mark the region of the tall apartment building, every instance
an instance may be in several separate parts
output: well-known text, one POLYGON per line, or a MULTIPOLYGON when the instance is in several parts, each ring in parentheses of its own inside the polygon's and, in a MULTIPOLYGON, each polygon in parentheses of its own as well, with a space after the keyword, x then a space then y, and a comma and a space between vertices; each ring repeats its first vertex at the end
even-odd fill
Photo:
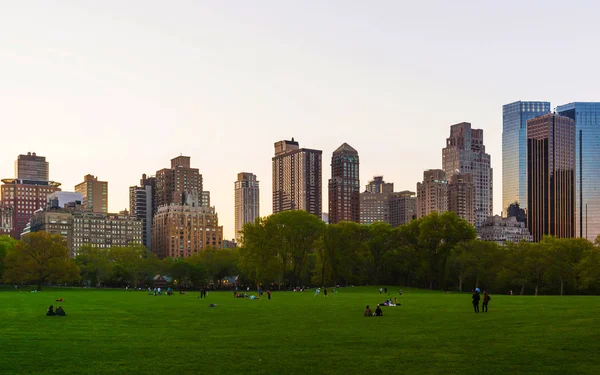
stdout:
POLYGON ((446 174, 443 170, 437 169, 433 169, 424 171, 422 182, 417 183, 417 217, 420 218, 434 212, 442 213, 448 211, 448 184, 446 178, 446 174))
POLYGON ((527 121, 527 149, 528 225, 534 240, 539 242, 545 234, 563 238, 575 237, 575 198, 576 142, 575 121, 568 117, 552 114, 547 114, 527 121))
POLYGON ((14 164, 15 174, 15 179, 39 181, 49 181, 49 164, 44 156, 37 156, 35 152, 28 152, 27 155, 19 155, 14 164))
POLYGON ((576 227, 575 236, 593 241, 600 233, 600 152, 599 142, 600 136, 600 102, 574 102, 557 107, 557 113, 575 120, 576 133, 575 148, 576 189, 575 222, 576 227))
POLYGON ((204 207, 209 207, 211 206, 210 191, 202 191, 201 194, 201 200, 200 205, 204 207))
POLYGON ((273 213, 289 210, 304 210, 320 218, 322 214, 322 151, 318 150, 299 148, 299 144, 292 137, 292 141, 284 140, 275 143, 275 155, 272 159, 273 175, 273 213))
POLYGON ((237 243, 240 243, 242 235, 241 232, 246 223, 252 223, 260 216, 259 197, 259 182, 255 174, 244 172, 237 174, 237 180, 234 184, 235 202, 235 236, 237 243))
POLYGON ((84 181, 75 186, 75 191, 81 194, 83 198, 82 205, 85 208, 97 212, 108 213, 108 182, 104 181, 98 181, 98 178, 89 174, 84 177, 84 181))
POLYGON ((0 188, 0 206, 6 207, 12 214, 10 235, 15 239, 19 239, 35 211, 46 206, 47 196, 52 193, 60 190, 60 183, 49 181, 48 177, 49 166, 44 157, 38 156, 34 153, 29 153, 26 155, 19 155, 15 163, 15 178, 2 179, 3 184, 0 188), (26 178, 19 178, 21 176, 26 178))
POLYGON ((60 184, 52 181, 37 181, 14 179, 2 179, 3 184, 0 188, 2 198, 0 204, 11 208, 13 216, 12 221, 12 230, 10 234, 14 239, 19 239, 21 234, 29 222, 34 212, 46 205, 48 195, 52 193, 60 190, 60 184))
POLYGON ((372 193, 392 193, 394 189, 394 183, 387 183, 383 180, 383 176, 373 176, 373 180, 369 181, 366 187, 366 191, 372 193))
POLYGON ((153 216, 155 211, 154 202, 154 197, 156 181, 155 177, 148 177, 144 173, 140 181, 140 186, 133 186, 129 188, 129 213, 141 220, 143 228, 142 233, 143 244, 147 249, 151 249, 151 232, 153 216))
POLYGON ((527 206, 527 121, 533 118, 550 112, 550 102, 540 101, 517 101, 503 106, 502 158, 502 212, 505 217, 509 216, 506 211, 510 204, 517 203, 525 210, 527 206))
POLYGON ((70 202, 64 207, 59 207, 51 204, 43 209, 36 211, 31 220, 30 228, 31 232, 46 232, 63 236, 66 241, 72 257, 77 256, 79 249, 84 245, 89 245, 100 248, 109 248, 115 246, 121 246, 138 245, 142 243, 142 221, 124 211, 118 214, 94 212, 74 202, 70 202))
POLYGON ((377 222, 383 222, 390 223, 390 195, 393 191, 394 187, 394 183, 388 183, 383 180, 383 176, 374 176, 373 180, 369 181, 366 185, 365 191, 359 195, 360 203, 359 202, 360 218, 360 224, 371 224, 377 222))
POLYGON ((455 173, 451 178, 448 184, 448 211, 455 212, 458 216, 467 221, 472 225, 475 225, 475 195, 472 175, 468 173, 463 174, 459 173, 455 173))
POLYGON ((159 207, 153 220, 152 237, 152 251, 160 258, 170 257, 177 258, 186 258, 199 253, 208 248, 221 248, 223 244, 223 227, 218 225, 218 217, 213 207, 201 207, 199 197, 194 193, 188 193, 184 204, 173 204, 159 207))
POLYGON ((333 152, 331 163, 331 178, 328 185, 329 195, 329 223, 334 224, 341 221, 347 221, 360 222, 360 204, 359 159, 358 152, 345 142, 333 152))
POLYGON ((190 162, 191 158, 187 156, 179 156, 171 160, 171 168, 162 169, 156 172, 155 210, 164 205, 177 204, 181 205, 185 203, 186 193, 192 193, 196 194, 200 197, 203 190, 203 181, 202 176, 197 168, 191 168, 190 162))
POLYGON ((406 224, 417 217, 417 199, 414 192, 408 191, 398 192, 390 193, 388 202, 389 206, 389 223, 394 227, 406 224))
POLYGON ((463 122, 451 126, 450 136, 446 141, 446 146, 442 151, 442 168, 446 174, 446 179, 451 179, 454 173, 468 173, 472 174, 475 191, 475 208, 476 212, 475 221, 475 227, 478 228, 485 219, 493 214, 493 171, 491 167, 491 156, 485 152, 485 147, 483 141, 483 129, 472 129, 470 123, 463 122))

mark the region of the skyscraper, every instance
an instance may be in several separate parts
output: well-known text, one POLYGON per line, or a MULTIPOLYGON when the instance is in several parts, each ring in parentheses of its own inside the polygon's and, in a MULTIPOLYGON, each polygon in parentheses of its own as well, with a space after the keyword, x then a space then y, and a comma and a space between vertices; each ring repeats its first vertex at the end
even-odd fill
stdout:
POLYGON ((534 240, 539 241, 545 235, 551 235, 562 238, 574 237, 575 233, 575 121, 570 118, 554 114, 547 114, 527 121, 527 177, 528 199, 528 225, 534 240))
POLYGON ((593 241, 600 233, 600 149, 599 145, 600 139, 600 102, 591 103, 575 102, 557 107, 557 113, 575 120, 576 132, 576 181, 576 203, 575 210, 576 224, 575 235, 593 241))
POLYGON ((89 174, 84 177, 84 181, 75 186, 75 191, 81 194, 83 198, 82 206, 87 209, 89 209, 93 212, 97 212, 108 213, 108 182, 102 181, 98 181, 98 178, 89 174))
POLYGON ((186 156, 180 156, 175 158, 171 159, 171 168, 162 169, 156 172, 156 186, 154 208, 155 212, 159 207, 173 203, 178 204, 184 204, 185 202, 187 193, 193 193, 202 198, 203 184, 202 176, 197 168, 191 168, 190 157, 186 156))
POLYGON ((464 174, 459 173, 455 173, 451 178, 448 185, 448 211, 454 212, 461 218, 467 221, 472 225, 475 225, 475 199, 472 175, 468 173, 464 174))
POLYGON ((502 160, 502 211, 504 216, 507 216, 506 212, 510 204, 517 202, 523 210, 527 208, 527 177, 526 173, 527 159, 527 121, 533 118, 550 112, 550 102, 536 101, 518 101, 503 106, 502 160))
POLYGON ((259 183, 255 174, 243 172, 237 174, 237 180, 234 185, 235 195, 235 237, 237 242, 240 243, 242 237, 241 232, 245 224, 249 222, 254 222, 259 216, 259 183))
POLYGON ((472 174, 475 191, 475 208, 476 212, 475 221, 475 227, 478 228, 485 219, 493 214, 493 171, 491 167, 491 158, 489 154, 485 153, 485 147, 483 141, 483 129, 472 129, 470 123, 463 122, 451 126, 450 136, 447 140, 446 146, 442 151, 442 164, 447 179, 451 179, 454 173, 468 173, 472 174))
POLYGON ((148 177, 144 173, 140 181, 140 186, 133 186, 129 188, 130 192, 129 198, 130 214, 136 217, 142 221, 142 242, 145 247, 150 250, 151 248, 151 235, 152 221, 155 210, 154 205, 155 177, 148 177))
POLYGON ((275 143, 275 155, 272 159, 273 175, 273 213, 289 210, 304 210, 321 218, 322 212, 322 151, 318 150, 299 148, 299 144, 292 137, 292 141, 284 140, 275 143))
POLYGON ((442 213, 448 211, 448 186, 445 172, 439 169, 425 170, 423 176, 423 182, 417 183, 417 218, 425 216, 433 212, 442 213))
POLYGON ((49 164, 44 156, 37 156, 35 152, 28 152, 27 155, 19 155, 15 163, 15 179, 41 181, 49 181, 49 164))
POLYGON ((346 143, 344 143, 333 152, 331 164, 331 178, 329 181, 329 223, 334 224, 340 221, 347 221, 360 222, 360 205, 359 196, 360 192, 359 171, 359 159, 358 152, 346 143))

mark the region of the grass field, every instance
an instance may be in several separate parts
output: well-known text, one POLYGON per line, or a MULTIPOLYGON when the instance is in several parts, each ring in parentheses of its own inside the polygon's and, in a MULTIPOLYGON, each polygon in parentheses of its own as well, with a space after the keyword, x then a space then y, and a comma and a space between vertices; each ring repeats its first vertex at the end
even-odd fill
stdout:
POLYGON ((197 298, 198 294, 149 297, 146 292, 105 290, 69 290, 47 289, 39 293, 0 291, 0 374, 229 374, 244 373, 267 374, 508 374, 600 374, 600 297, 572 297, 492 296, 489 313, 473 314, 469 294, 447 294, 418 290, 405 290, 400 307, 384 307, 384 318, 363 318, 364 307, 384 300, 375 287, 339 289, 339 293, 313 297, 313 293, 273 292, 273 300, 234 299, 231 292, 212 292, 206 300, 197 298), (46 308, 61 296, 67 317, 45 317, 46 308), (218 308, 208 308, 209 303, 219 304, 218 308))

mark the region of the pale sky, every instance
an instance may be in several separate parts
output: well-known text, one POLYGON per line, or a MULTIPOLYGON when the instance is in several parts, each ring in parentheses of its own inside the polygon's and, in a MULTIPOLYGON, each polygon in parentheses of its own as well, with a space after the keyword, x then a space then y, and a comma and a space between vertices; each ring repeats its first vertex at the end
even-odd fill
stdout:
POLYGON ((599 7, 595 1, 220 1, 5 1, 0 6, 0 178, 13 177, 13 163, 18 154, 33 151, 48 158, 51 179, 62 183, 63 190, 70 191, 89 173, 109 182, 109 210, 114 212, 128 207, 128 186, 137 185, 142 173, 153 174, 181 153, 192 157, 192 166, 200 169, 227 238, 234 238, 234 204, 233 183, 239 171, 255 172, 261 183, 261 215, 271 214, 271 160, 274 142, 293 137, 304 147, 323 150, 323 208, 326 213, 331 152, 345 141, 359 151, 361 185, 379 173, 398 190, 414 190, 425 169, 441 168, 441 152, 451 124, 466 121, 484 130, 484 141, 494 166, 494 212, 501 212, 501 159, 502 105, 516 100, 549 100, 552 107, 574 101, 598 101, 600 84, 599 7))

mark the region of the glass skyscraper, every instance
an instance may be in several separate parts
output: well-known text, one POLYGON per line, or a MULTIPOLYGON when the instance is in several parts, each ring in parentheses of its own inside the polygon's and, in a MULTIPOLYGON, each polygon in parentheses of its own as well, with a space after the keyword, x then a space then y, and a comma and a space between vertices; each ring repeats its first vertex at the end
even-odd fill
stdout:
POLYGON ((600 231, 600 103, 573 102, 569 104, 558 106, 557 113, 575 120, 576 130, 576 216, 576 236, 594 241, 600 231))
POLYGON ((550 102, 534 101, 518 101, 503 106, 502 160, 502 212, 505 217, 508 206, 512 203, 518 202, 521 208, 527 209, 527 121, 538 116, 546 114, 550 111, 550 102))

